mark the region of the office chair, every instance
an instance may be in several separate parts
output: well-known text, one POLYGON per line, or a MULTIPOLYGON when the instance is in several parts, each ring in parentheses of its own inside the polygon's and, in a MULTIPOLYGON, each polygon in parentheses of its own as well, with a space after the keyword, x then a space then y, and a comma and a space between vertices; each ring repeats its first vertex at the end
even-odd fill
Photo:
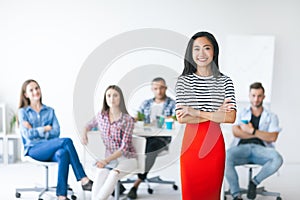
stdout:
MULTIPOLYGON (((103 157, 105 150, 104 145, 101 139, 100 134, 98 131, 90 131, 88 134, 88 138, 89 142, 88 143, 85 147, 86 147, 86 149, 95 160, 95 162, 99 158, 103 158, 103 157)), ((146 139, 143 137, 135 136, 133 135, 132 143, 136 151, 137 156, 138 168, 134 171, 127 175, 126 176, 125 178, 128 177, 132 176, 136 174, 141 173, 144 171, 145 167, 145 152, 144 154, 146 147, 146 139)), ((120 196, 119 194, 120 188, 120 183, 123 182, 119 180, 115 186, 114 197, 115 200, 119 200, 120 196)))
MULTIPOLYGON (((174 190, 178 190, 178 186, 176 185, 175 181, 169 181, 161 179, 161 177, 159 176, 154 176, 156 177, 148 178, 148 177, 144 180, 142 182, 146 183, 148 188, 147 190, 149 194, 153 194, 153 189, 151 187, 151 183, 165 184, 172 185, 172 186, 174 190)), ((163 151, 161 151, 158 155, 158 157, 164 156, 168 154, 169 154, 169 148, 167 147, 165 147, 163 151)), ((121 183, 127 184, 125 183, 134 183, 135 181, 136 180, 129 179, 121 181, 121 183)))
MULTIPOLYGON (((268 196, 272 196, 276 197, 276 200, 282 200, 282 199, 279 192, 271 192, 267 191, 264 187, 257 187, 256 190, 257 195, 268 196)), ((249 188, 249 184, 252 178, 252 173, 254 168, 256 168, 260 167, 260 165, 254 164, 245 164, 243 166, 249 169, 248 176, 248 186, 249 188)), ((224 194, 224 199, 226 200, 226 196, 229 195, 231 195, 230 190, 230 188, 227 192, 226 190, 224 194)), ((247 189, 241 188, 241 194, 247 194, 248 188, 247 189)))
MULTIPOLYGON (((45 186, 43 187, 24 188, 17 188, 15 194, 16 198, 20 198, 22 192, 39 192, 38 200, 43 200, 42 197, 46 192, 51 191, 55 192, 56 191, 56 187, 49 187, 49 167, 52 166, 57 165, 57 163, 55 162, 47 162, 39 161, 34 159, 29 156, 23 156, 22 161, 27 161, 36 165, 41 166, 45 168, 45 186)), ((78 199, 77 198, 74 194, 73 190, 69 187, 68 188, 68 195, 71 195, 71 199, 74 200, 78 199)), ((22 153, 21 155, 23 155, 22 153)))

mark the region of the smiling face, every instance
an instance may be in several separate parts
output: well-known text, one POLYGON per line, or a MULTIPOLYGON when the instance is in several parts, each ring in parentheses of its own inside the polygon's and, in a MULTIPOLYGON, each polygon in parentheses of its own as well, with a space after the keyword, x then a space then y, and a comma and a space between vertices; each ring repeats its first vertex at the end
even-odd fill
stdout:
POLYGON ((192 49, 193 59, 194 61, 197 65, 197 67, 205 67, 210 66, 213 60, 214 54, 214 49, 212 43, 205 37, 199 37, 194 41, 192 49))
POLYGON ((120 94, 118 93, 119 92, 113 89, 108 89, 106 92, 106 97, 105 95, 107 104, 110 108, 115 107, 119 107, 120 103, 120 94))
POLYGON ((41 99, 41 90, 39 86, 36 82, 33 81, 31 82, 26 86, 26 90, 24 94, 24 96, 30 100, 30 102, 39 102, 41 99))

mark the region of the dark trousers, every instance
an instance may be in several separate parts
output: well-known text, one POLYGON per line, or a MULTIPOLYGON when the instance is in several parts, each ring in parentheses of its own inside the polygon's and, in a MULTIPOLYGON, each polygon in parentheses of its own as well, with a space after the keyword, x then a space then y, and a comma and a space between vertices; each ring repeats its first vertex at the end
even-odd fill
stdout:
POLYGON ((142 180, 145 180, 147 177, 147 175, 151 168, 152 168, 159 153, 168 148, 168 144, 170 143, 171 139, 171 137, 147 137, 146 140, 146 152, 145 169, 145 173, 141 174, 138 174, 138 178, 142 180))

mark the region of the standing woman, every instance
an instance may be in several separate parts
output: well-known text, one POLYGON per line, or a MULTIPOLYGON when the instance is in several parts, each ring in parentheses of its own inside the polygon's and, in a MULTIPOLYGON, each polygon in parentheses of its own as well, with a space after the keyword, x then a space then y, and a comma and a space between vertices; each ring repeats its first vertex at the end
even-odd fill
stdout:
POLYGON ((40 86, 35 80, 29 79, 23 83, 20 96, 20 101, 18 115, 18 121, 22 138, 22 141, 24 145, 24 155, 27 155, 39 161, 51 161, 58 162, 58 176, 56 194, 59 200, 67 199, 68 179, 69 165, 71 164, 72 167, 77 180, 81 182, 83 190, 91 190, 93 182, 87 177, 80 162, 75 148, 71 139, 69 138, 59 138, 60 132, 60 127, 53 108, 47 106, 42 103, 42 96, 40 86))
POLYGON ((219 71, 218 60, 219 49, 218 44, 213 35, 207 32, 197 32, 189 41, 186 51, 184 63, 184 69, 176 84, 176 113, 178 121, 186 124, 182 145, 180 161, 181 168, 182 196, 182 200, 195 200, 199 199, 212 200, 219 200, 223 178, 225 162, 225 148, 224 141, 220 127, 220 123, 234 123, 236 115, 236 104, 233 84, 231 79, 219 71))
POLYGON ((135 157, 135 150, 132 143, 132 137, 134 125, 134 119, 129 115, 125 106, 124 98, 121 89, 115 85, 111 85, 106 90, 104 95, 102 111, 101 111, 86 125, 82 139, 84 144, 87 144, 88 140, 87 133, 94 128, 98 128, 101 133, 101 137, 105 146, 106 151, 105 154, 105 158, 101 159, 96 162, 97 169, 93 187, 92 190, 92 200, 106 200, 112 194, 115 185, 117 181, 137 168, 137 161, 135 157))

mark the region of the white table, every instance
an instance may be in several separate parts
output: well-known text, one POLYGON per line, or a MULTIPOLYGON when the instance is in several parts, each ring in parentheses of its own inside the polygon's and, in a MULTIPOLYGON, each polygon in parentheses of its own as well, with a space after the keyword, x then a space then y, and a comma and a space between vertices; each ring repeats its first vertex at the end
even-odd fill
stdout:
POLYGON ((142 136, 146 137, 149 136, 150 137, 155 136, 170 136, 174 137, 177 136, 178 132, 183 128, 183 125, 178 123, 179 122, 175 122, 173 129, 169 130, 164 128, 157 128, 153 126, 142 126, 144 127, 135 126, 134 131, 133 129, 133 134, 137 136, 142 136))

